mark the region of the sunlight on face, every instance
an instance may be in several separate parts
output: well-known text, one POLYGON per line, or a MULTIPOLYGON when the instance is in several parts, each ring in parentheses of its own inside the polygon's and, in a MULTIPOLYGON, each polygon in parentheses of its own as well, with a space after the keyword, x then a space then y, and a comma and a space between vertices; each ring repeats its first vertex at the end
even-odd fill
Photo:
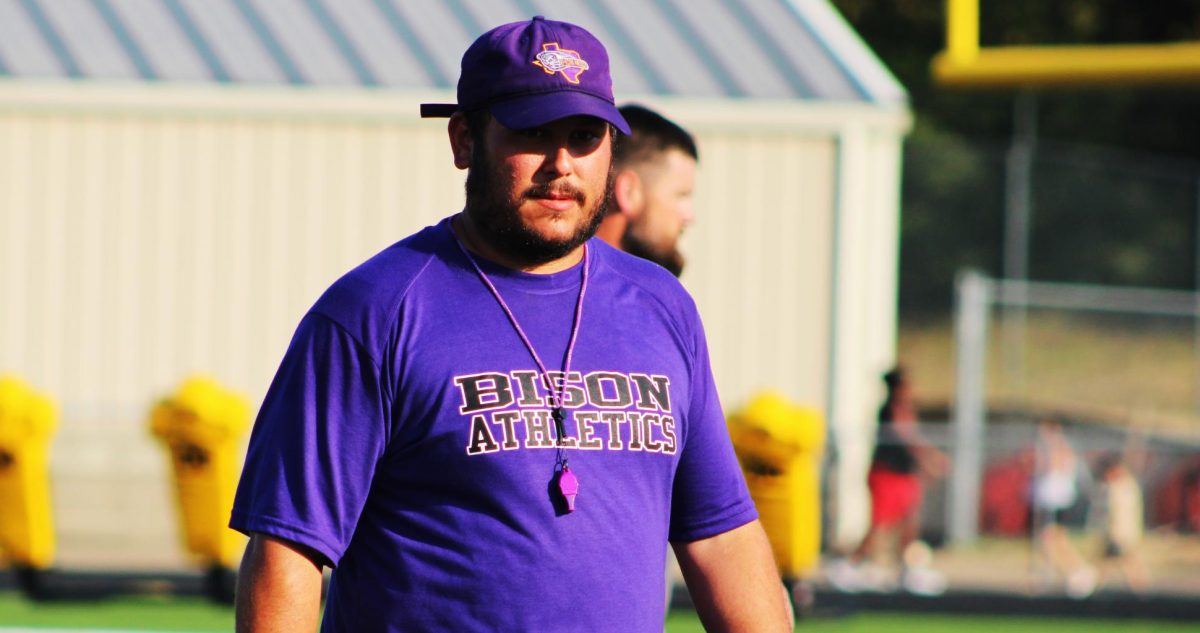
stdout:
POLYGON ((636 168, 640 176, 643 205, 632 216, 622 244, 626 249, 663 265, 677 274, 682 265, 682 257, 678 251, 678 241, 686 226, 694 220, 692 201, 695 184, 696 160, 680 149, 670 149, 657 158, 642 166, 636 168))
POLYGON ((612 185, 611 158, 612 141, 607 123, 594 117, 575 116, 556 121, 540 127, 522 130, 511 130, 491 120, 480 142, 474 146, 467 181, 467 212, 488 243, 514 258, 531 263, 541 263, 560 258, 573 251, 594 234, 610 197, 612 185))

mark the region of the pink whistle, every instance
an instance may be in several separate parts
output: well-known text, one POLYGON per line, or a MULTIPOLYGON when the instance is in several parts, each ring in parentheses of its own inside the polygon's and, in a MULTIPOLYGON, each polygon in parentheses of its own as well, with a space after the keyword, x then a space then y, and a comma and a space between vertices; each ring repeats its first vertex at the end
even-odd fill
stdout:
POLYGON ((579 483, 577 478, 569 468, 564 468, 560 475, 558 484, 560 491, 567 503, 567 511, 572 513, 575 509, 575 499, 578 493, 579 487, 579 483))

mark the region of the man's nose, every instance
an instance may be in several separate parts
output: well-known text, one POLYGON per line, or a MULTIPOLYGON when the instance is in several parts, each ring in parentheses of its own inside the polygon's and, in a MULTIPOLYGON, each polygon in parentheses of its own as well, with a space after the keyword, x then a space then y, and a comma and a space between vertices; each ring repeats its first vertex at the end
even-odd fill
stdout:
POLYGON ((695 218, 693 207, 690 201, 680 204, 679 209, 680 218, 684 226, 689 225, 694 222, 695 218))
POLYGON ((573 158, 568 148, 564 145, 556 145, 548 150, 545 161, 543 165, 543 171, 559 176, 568 175, 573 172, 573 158))

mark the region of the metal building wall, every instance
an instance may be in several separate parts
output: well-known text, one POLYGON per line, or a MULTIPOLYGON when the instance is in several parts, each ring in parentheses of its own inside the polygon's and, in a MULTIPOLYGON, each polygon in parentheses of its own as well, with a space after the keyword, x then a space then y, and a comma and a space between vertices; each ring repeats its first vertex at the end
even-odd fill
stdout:
POLYGON ((80 565, 158 565, 179 563, 165 457, 146 431, 148 407, 195 371, 211 374, 258 405, 300 316, 339 274, 403 236, 461 207, 462 175, 450 163, 444 123, 416 118, 416 101, 381 95, 302 94, 297 92, 26 84, 0 86, 0 371, 14 371, 60 402, 64 415, 53 453, 55 507, 64 562, 80 565))
POLYGON ((833 217, 835 198, 836 139, 800 130, 716 130, 701 138, 701 174, 697 194, 697 218, 683 246, 689 263, 683 280, 695 297, 705 323, 718 386, 727 410, 741 406, 758 391, 772 388, 812 406, 824 409, 827 396, 833 217))
POLYGON ((834 501, 836 512, 830 540, 846 548, 856 546, 869 525, 870 513, 866 477, 875 439, 877 409, 884 396, 882 374, 896 363, 897 309, 899 251, 901 134, 854 124, 840 136, 838 180, 839 199, 834 241, 835 265, 831 311, 835 316, 830 330, 831 352, 828 373, 831 382, 827 410, 836 455, 834 501))
POLYGON ((4 327, 0 332, 0 366, 12 367, 71 406, 103 406, 145 401, 171 388, 189 372, 204 371, 251 394, 262 394, 298 318, 326 286, 348 268, 407 233, 461 207, 461 175, 450 164, 443 123, 416 119, 415 105, 381 98, 370 104, 377 112, 340 114, 317 102, 307 111, 271 110, 270 102, 240 113, 237 98, 221 109, 191 109, 182 104, 88 104, 89 89, 73 104, 64 92, 46 91, 46 97, 65 100, 44 108, 6 107, 0 117, 0 200, 6 230, 0 293, 5 298, 4 327))
POLYGON ((852 545, 860 538, 870 519, 865 476, 874 439, 875 412, 883 393, 880 377, 895 361, 901 145, 911 119, 901 110, 836 103, 753 102, 731 107, 728 102, 686 100, 665 102, 663 110, 700 135, 702 156, 696 224, 686 243, 689 267, 683 280, 695 296, 707 326, 717 381, 726 410, 739 407, 761 389, 776 389, 798 402, 819 408, 827 416, 831 449, 836 456, 832 541, 852 545))
MULTIPOLYGON (((147 436, 145 417, 151 404, 192 372, 208 372, 258 405, 299 317, 324 288, 344 271, 387 245, 461 207, 462 175, 451 166, 443 122, 417 119, 416 104, 446 95, 21 82, 0 84, 0 369, 16 372, 62 403, 64 417, 53 457, 55 500, 63 562, 70 565, 171 566, 183 563, 175 543, 165 458, 147 436)), ((697 134, 702 154, 696 223, 685 239, 689 265, 683 281, 695 295, 706 323, 719 387, 727 408, 739 406, 759 389, 770 388, 848 419, 870 418, 878 365, 891 361, 894 337, 894 218, 898 146, 906 119, 859 106, 660 101, 655 104, 697 134), (854 332, 855 347, 837 351, 839 331, 854 332), (838 277, 850 273, 861 288, 839 290, 838 277), (840 392, 832 382, 838 370, 847 375, 840 392), (835 307, 841 295, 853 310, 841 314, 835 307), (846 264, 850 257, 865 259, 865 271, 846 264), (839 228, 839 212, 859 219, 839 228)))

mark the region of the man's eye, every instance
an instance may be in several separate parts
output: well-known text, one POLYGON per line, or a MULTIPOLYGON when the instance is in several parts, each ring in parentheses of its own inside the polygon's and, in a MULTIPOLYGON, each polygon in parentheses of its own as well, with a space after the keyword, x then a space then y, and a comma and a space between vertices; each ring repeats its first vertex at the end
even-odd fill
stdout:
POLYGON ((572 133, 572 137, 573 141, 591 143, 599 141, 602 137, 600 133, 592 130, 578 130, 572 133))

